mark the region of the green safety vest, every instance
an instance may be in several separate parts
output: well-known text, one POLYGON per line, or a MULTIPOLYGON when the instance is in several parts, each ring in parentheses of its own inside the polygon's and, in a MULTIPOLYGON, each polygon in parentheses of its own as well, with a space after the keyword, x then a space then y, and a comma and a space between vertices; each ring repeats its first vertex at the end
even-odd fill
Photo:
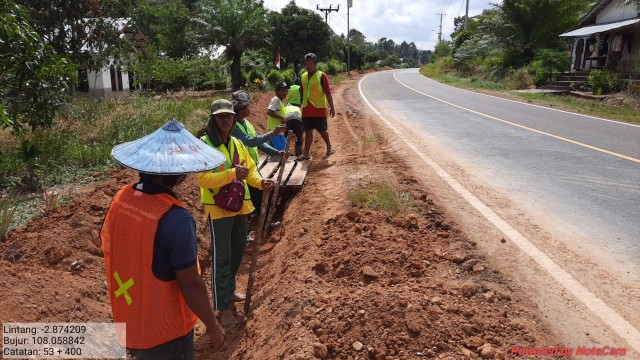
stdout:
POLYGON ((288 93, 288 103, 293 105, 300 106, 301 102, 301 98, 302 96, 300 92, 300 86, 298 85, 293 85, 289 88, 288 93))
MULTIPOLYGON (((244 125, 241 125, 241 121, 236 121, 236 125, 241 132, 250 137, 256 137, 257 135, 256 131, 252 124, 246 119, 243 120, 244 125)), ((259 163, 258 149, 255 147, 246 146, 247 149, 251 157, 254 161, 257 166, 259 163)))
POLYGON ((321 84, 322 80, 322 71, 317 71, 309 78, 308 72, 303 73, 301 78, 302 86, 304 90, 303 99, 301 106, 301 108, 307 107, 309 101, 317 109, 327 108, 327 102, 326 95, 321 84))
MULTIPOLYGON (((237 139, 231 136, 230 139, 231 151, 228 150, 225 144, 221 144, 219 147, 215 147, 206 133, 202 138, 200 139, 213 148, 218 150, 224 154, 226 159, 224 164, 217 168, 212 170, 212 172, 222 172, 233 167, 233 156, 234 150, 242 149, 245 146, 237 139)), ((201 188, 201 200, 203 205, 215 205, 215 201, 214 196, 219 192, 220 188, 212 189, 207 189, 201 188)), ((242 180, 245 190, 244 200, 250 200, 250 195, 246 179, 242 180)), ((243 151, 238 151, 239 162, 242 163, 245 159, 245 155, 243 151)))

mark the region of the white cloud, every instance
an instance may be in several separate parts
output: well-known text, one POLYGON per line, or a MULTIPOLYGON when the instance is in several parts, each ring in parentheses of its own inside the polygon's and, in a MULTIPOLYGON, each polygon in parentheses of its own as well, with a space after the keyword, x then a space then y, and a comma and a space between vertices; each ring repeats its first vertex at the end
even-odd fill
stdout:
MULTIPOLYGON (((442 25, 442 31, 444 39, 448 39, 453 29, 453 18, 465 15, 465 0, 415 0, 411 2, 404 0, 353 0, 353 6, 350 10, 350 27, 361 31, 370 42, 375 42, 380 38, 384 37, 392 39, 398 44, 404 41, 409 43, 414 42, 419 49, 426 50, 432 50, 437 42, 440 20, 439 13, 444 13, 442 25)), ((337 34, 347 34, 347 0, 337 0, 333 2, 329 0, 297 0, 296 4, 301 7, 316 10, 317 4, 322 8, 340 5, 340 10, 329 14, 329 24, 337 34)), ((474 16, 480 14, 482 10, 492 8, 491 4, 499 3, 503 0, 470 0, 469 16, 474 16)), ((264 0, 265 7, 271 10, 278 11, 291 0, 264 0)), ((318 12, 324 19, 324 12, 318 12)))

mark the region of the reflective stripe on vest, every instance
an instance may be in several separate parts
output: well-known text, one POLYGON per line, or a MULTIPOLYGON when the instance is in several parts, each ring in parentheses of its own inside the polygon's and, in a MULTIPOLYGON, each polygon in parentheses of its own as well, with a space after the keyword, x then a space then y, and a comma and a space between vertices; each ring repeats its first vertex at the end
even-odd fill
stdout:
MULTIPOLYGON (((200 139, 210 146, 218 150, 224 154, 226 159, 225 164, 216 169, 211 170, 216 173, 222 172, 233 167, 233 154, 235 149, 243 150, 244 146, 238 139, 231 136, 230 139, 231 149, 231 153, 228 151, 226 146, 222 143, 219 147, 215 147, 208 136, 209 135, 205 135, 200 139)), ((220 188, 210 189, 200 188, 201 198, 202 204, 207 205, 215 205, 215 201, 214 196, 219 192, 220 188)), ((246 179, 242 180, 245 190, 244 200, 250 200, 250 195, 246 179)), ((239 163, 241 164, 246 160, 244 151, 238 151, 239 163)))
POLYGON ((293 105, 300 106, 301 102, 301 98, 300 87, 299 85, 293 85, 289 88, 288 93, 288 103, 293 105))
POLYGON ((183 336, 190 332, 197 322, 197 318, 187 305, 178 286, 177 281, 162 281, 153 274, 152 267, 155 238, 159 221, 173 206, 185 207, 180 201, 167 194, 150 195, 135 189, 132 184, 121 188, 116 195, 108 211, 100 234, 104 253, 107 283, 114 322, 126 322, 126 347, 136 349, 147 349, 167 342, 183 336))
MULTIPOLYGON (((283 122, 282 120, 269 116, 268 117, 268 128, 266 128, 270 131, 274 129, 283 122)), ((284 105, 282 101, 278 98, 279 103, 280 107, 280 110, 275 112, 277 114, 283 117, 284 117, 284 105)))
MULTIPOLYGON (((242 122, 244 125, 241 124, 241 121, 236 121, 236 125, 241 132, 250 137, 256 138, 257 132, 253 126, 248 120, 244 119, 242 122)), ((259 163, 259 158, 258 151, 257 147, 246 146, 247 149, 251 157, 254 161, 256 165, 259 163)))
POLYGON ((308 72, 303 73, 301 80, 304 93, 302 99, 302 103, 301 108, 307 107, 309 101, 316 109, 327 108, 327 102, 326 95, 321 84, 322 80, 322 71, 316 71, 309 80, 308 72))

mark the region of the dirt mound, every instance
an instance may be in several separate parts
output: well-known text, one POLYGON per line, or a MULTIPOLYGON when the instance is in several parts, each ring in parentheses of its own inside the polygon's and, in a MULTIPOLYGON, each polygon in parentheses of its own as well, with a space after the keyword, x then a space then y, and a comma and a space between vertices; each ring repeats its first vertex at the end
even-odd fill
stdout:
MULTIPOLYGON (((259 268, 251 317, 229 332, 224 350, 214 353, 206 348, 207 339, 200 337, 196 340, 196 356, 202 359, 406 359, 421 356, 449 359, 472 358, 504 358, 512 345, 541 345, 554 337, 538 320, 535 307, 512 290, 502 274, 494 271, 433 200, 426 184, 419 184, 412 178, 410 170, 358 99, 354 80, 348 80, 334 91, 338 115, 329 121, 329 130, 337 153, 325 159, 323 141, 317 135, 311 153, 315 156, 304 187, 298 194, 286 194, 280 205, 282 223, 260 248, 259 268), (349 191, 381 179, 413 194, 415 205, 409 213, 395 214, 373 209, 352 209, 347 197, 349 191)), ((137 180, 132 171, 114 170, 111 174, 114 179, 84 187, 73 202, 10 233, 6 242, 0 244, 0 317, 1 321, 110 321, 110 312, 104 279, 104 268, 98 234, 108 205, 119 187, 137 180)), ((201 263, 207 267, 210 261, 208 240, 195 177, 191 177, 175 191, 196 216, 201 263)), ((265 110, 272 93, 253 96, 251 121, 263 131, 266 123, 265 110)), ((249 258, 247 254, 238 283, 242 287, 246 283, 249 258)), ((210 270, 205 270, 206 282, 210 284, 210 270)), ((201 336, 203 329, 199 325, 195 333, 201 336)))

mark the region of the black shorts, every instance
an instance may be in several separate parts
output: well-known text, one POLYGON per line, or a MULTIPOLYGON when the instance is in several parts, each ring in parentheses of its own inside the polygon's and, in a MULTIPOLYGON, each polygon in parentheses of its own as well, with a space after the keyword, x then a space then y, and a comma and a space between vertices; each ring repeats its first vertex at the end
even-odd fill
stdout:
POLYGON ((327 131, 328 126, 327 123, 327 118, 325 117, 303 117, 302 119, 302 123, 304 131, 307 131, 315 129, 321 132, 327 131))

